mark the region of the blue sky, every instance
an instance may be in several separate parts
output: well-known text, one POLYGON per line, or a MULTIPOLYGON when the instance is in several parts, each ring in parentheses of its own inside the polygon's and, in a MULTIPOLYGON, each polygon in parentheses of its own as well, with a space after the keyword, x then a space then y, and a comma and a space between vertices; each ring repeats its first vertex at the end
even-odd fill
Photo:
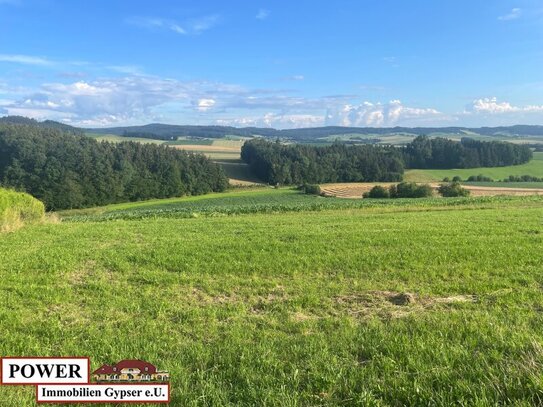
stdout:
POLYGON ((238 126, 306 127, 328 125, 373 126, 485 126, 521 124, 543 124, 543 2, 539 0, 437 0, 231 1, 0 0, 0 115, 15 114, 42 119, 52 119, 87 127, 98 127, 158 122, 182 124, 224 124, 238 126))

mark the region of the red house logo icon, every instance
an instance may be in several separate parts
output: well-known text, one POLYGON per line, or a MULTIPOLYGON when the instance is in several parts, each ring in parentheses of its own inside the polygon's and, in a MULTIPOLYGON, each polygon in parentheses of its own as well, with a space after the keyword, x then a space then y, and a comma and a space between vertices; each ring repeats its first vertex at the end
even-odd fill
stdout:
POLYGON ((103 365, 92 373, 93 379, 97 382, 168 382, 170 377, 168 371, 159 371, 153 364, 140 360, 123 360, 113 365, 103 365))

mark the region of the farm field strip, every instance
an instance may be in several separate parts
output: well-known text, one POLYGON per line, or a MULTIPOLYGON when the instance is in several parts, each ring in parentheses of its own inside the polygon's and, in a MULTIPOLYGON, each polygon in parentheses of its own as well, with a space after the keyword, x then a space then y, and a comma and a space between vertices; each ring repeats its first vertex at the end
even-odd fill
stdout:
MULTIPOLYGON (((510 185, 501 187, 500 183, 494 183, 491 185, 464 184, 463 187, 471 191, 471 196, 488 196, 511 195, 543 195, 543 185, 531 188, 523 188, 523 183, 515 183, 515 186, 510 185)), ((341 198, 357 199, 361 199, 364 192, 369 192, 374 186, 379 185, 387 187, 395 183, 336 183, 334 184, 321 184, 321 190, 325 196, 341 198)), ((436 192, 439 187, 440 183, 429 183, 436 192)))
POLYGON ((343 209, 375 211, 394 211, 417 210, 425 211, 438 210, 444 210, 448 208, 465 209, 481 208, 498 204, 506 206, 511 205, 519 205, 521 201, 526 205, 537 205, 543 202, 540 197, 535 196, 517 197, 482 197, 460 198, 396 199, 390 200, 327 198, 311 195, 307 195, 292 189, 261 189, 223 193, 210 196, 194 197, 116 205, 88 210, 80 210, 64 211, 59 213, 62 220, 70 222, 88 222, 118 220, 133 220, 164 217, 173 218, 188 218, 244 215, 257 213, 314 212, 343 209))

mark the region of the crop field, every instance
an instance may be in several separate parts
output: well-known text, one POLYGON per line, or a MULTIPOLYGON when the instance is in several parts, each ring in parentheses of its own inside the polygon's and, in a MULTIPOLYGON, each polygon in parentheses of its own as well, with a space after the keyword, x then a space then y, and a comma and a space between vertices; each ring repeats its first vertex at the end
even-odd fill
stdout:
MULTIPOLYGON (((502 167, 483 168, 461 169, 427 170, 406 170, 404 180, 415 182, 431 182, 440 181, 446 177, 452 178, 459 175, 462 179, 466 179, 472 175, 483 175, 491 178, 495 180, 501 180, 506 178, 510 175, 531 175, 537 177, 543 177, 543 152, 535 152, 533 160, 526 164, 502 167)), ((519 183, 521 188, 523 183, 519 183)))
MULTIPOLYGON (((345 200, 307 196, 291 190, 262 189, 199 197, 112 206, 70 217, 59 223, 33 225, 0 236, 0 321, 4 334, 0 338, 0 354, 90 355, 93 367, 127 358, 141 358, 171 372, 172 405, 449 405, 542 404, 543 333, 542 328, 543 197, 520 197, 402 200, 390 204, 372 200, 345 200), (104 214, 131 211, 155 211, 154 217, 104 219, 104 214), (162 217, 164 208, 191 208, 192 218, 162 217), (253 211, 205 212, 204 207, 253 207, 253 211), (255 211, 256 206, 277 205, 273 211, 255 211), (310 206, 317 202, 326 202, 324 207, 310 206)), ((0 386, 2 406, 33 406, 33 388, 0 386)))
POLYGON ((124 137, 116 135, 110 134, 107 135, 101 134, 86 133, 86 136, 96 139, 98 141, 104 141, 116 143, 130 141, 136 142, 144 144, 162 144, 165 142, 162 140, 158 140, 145 138, 133 137, 124 137))
MULTIPOLYGON (((388 211, 405 210, 405 208, 431 208, 462 207, 468 203, 471 207, 484 207, 500 201, 504 206, 507 202, 517 202, 514 197, 493 197, 463 198, 397 199, 388 200, 360 199, 346 199, 331 197, 324 198, 319 196, 303 194, 293 189, 283 189, 257 188, 226 193, 219 193, 186 198, 177 198, 111 205, 99 208, 62 211, 57 214, 65 221, 76 222, 91 222, 115 220, 132 220, 154 218, 183 218, 216 217, 259 213, 272 214, 277 213, 319 211, 338 209, 358 209, 388 211)), ((526 202, 540 202, 536 196, 525 196, 526 202)))

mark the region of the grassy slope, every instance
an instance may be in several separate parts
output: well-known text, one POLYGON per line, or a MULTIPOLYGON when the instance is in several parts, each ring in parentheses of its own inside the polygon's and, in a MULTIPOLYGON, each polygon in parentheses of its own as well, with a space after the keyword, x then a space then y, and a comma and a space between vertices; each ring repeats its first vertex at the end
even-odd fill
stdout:
MULTIPOLYGON (((482 175, 490 177, 495 180, 501 180, 506 178, 510 175, 530 175, 539 177, 543 177, 543 153, 534 153, 534 159, 526 164, 514 166, 484 168, 462 169, 436 170, 407 170, 404 177, 407 181, 420 182, 429 182, 440 181, 445 177, 453 177, 459 175, 462 179, 466 179, 472 175, 482 175)), ((522 183, 519 183, 519 187, 522 187, 522 183)))
MULTIPOLYGON (((497 402, 530 405, 542 401, 543 324, 541 283, 543 198, 491 200, 483 206, 468 204, 451 209, 444 207, 403 207, 395 211, 348 209, 317 212, 262 214, 192 219, 155 219, 93 223, 66 223, 28 227, 14 234, 0 236, 1 325, 0 354, 21 355, 90 355, 94 367, 126 358, 142 358, 172 372, 173 405, 309 405, 368 404, 417 405, 461 403, 487 405, 497 402), (417 303, 406 306, 394 305, 386 300, 386 291, 417 293, 417 303), (453 301, 450 296, 471 295, 476 301, 453 301)), ((33 406, 33 388, 0 387, 2 406, 33 406)), ((192 202, 210 202, 199 197, 192 202)))
POLYGON ((28 194, 0 188, 0 232, 15 230, 24 225, 36 222, 44 218, 44 207, 43 203, 28 194))

